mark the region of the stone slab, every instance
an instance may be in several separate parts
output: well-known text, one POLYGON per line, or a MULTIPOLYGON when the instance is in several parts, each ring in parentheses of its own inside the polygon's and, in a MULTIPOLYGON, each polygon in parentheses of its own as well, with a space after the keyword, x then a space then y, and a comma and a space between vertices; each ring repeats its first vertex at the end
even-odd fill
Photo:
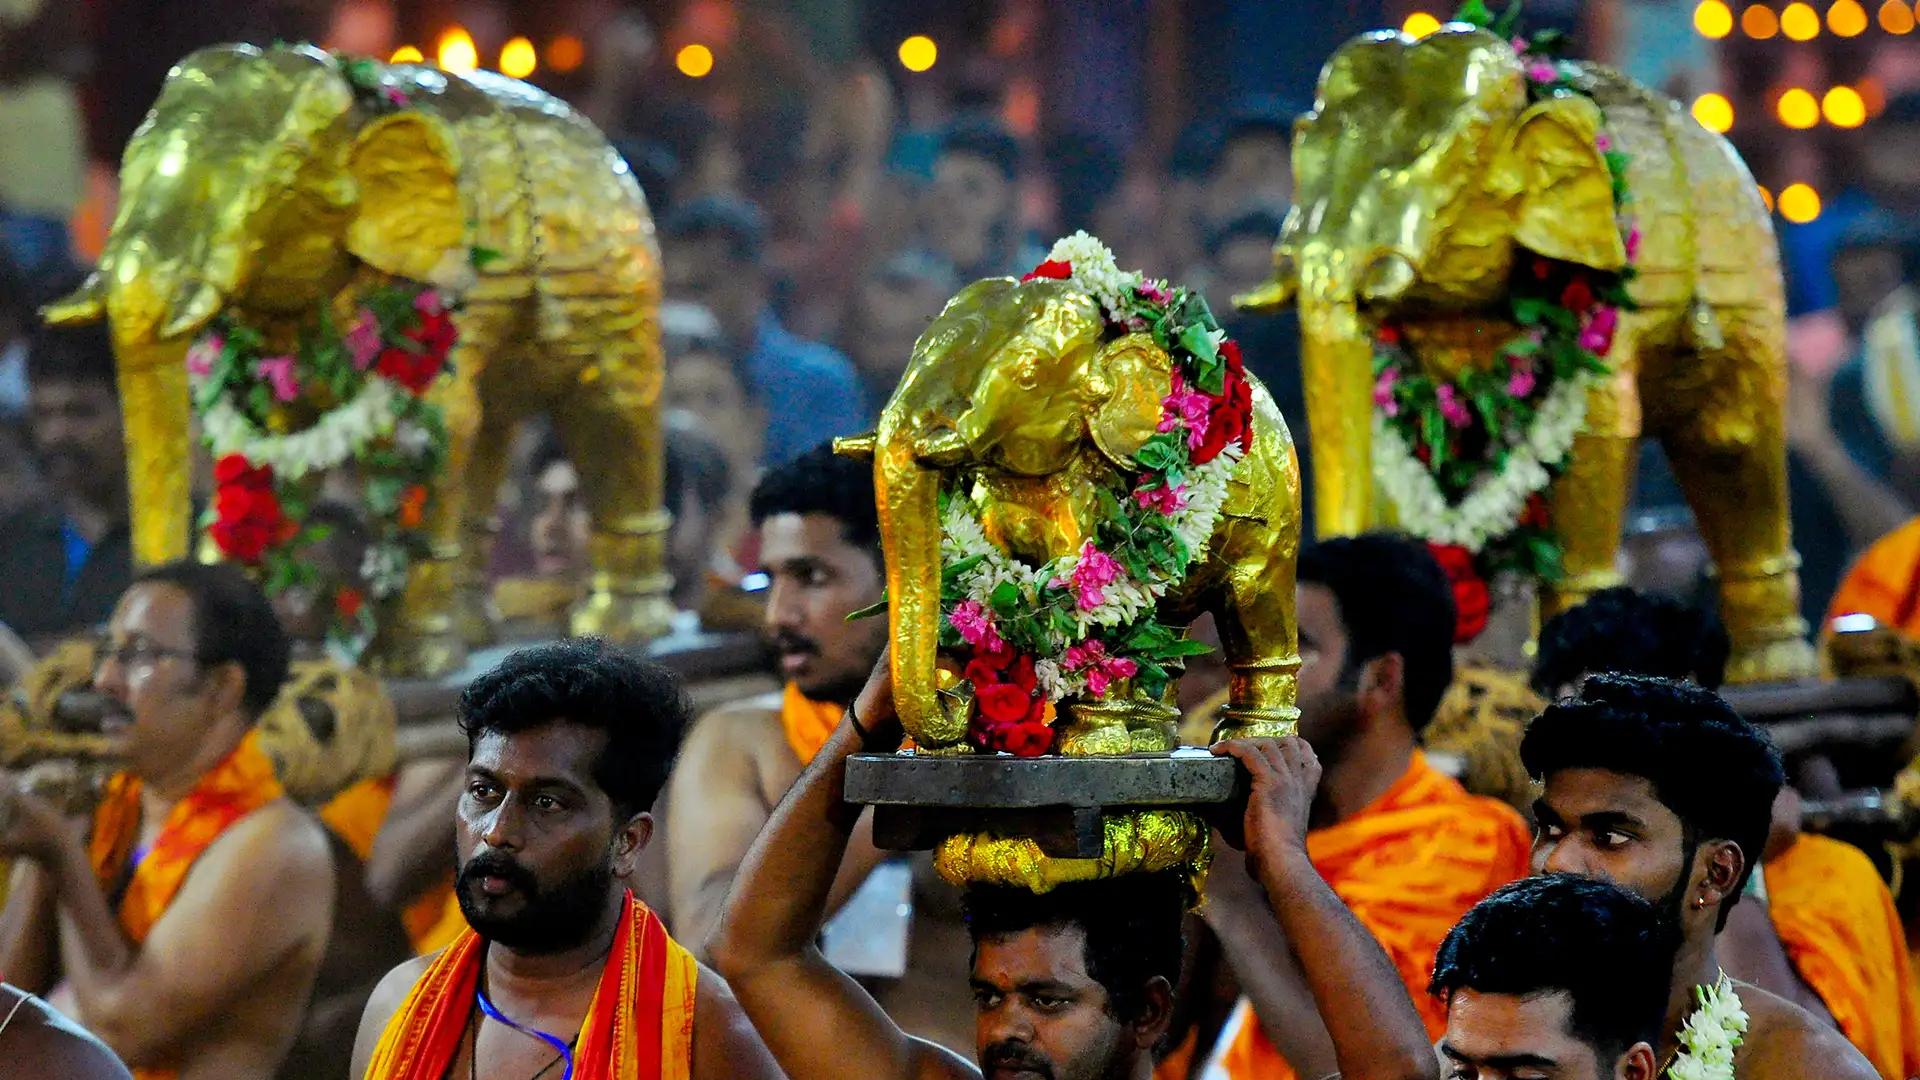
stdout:
POLYGON ((1200 749, 1186 748, 1168 753, 1101 757, 926 756, 911 753, 854 755, 847 763, 846 798, 861 804, 968 809, 1029 809, 1045 807, 1153 807, 1198 806, 1227 802, 1235 796, 1238 764, 1200 749))

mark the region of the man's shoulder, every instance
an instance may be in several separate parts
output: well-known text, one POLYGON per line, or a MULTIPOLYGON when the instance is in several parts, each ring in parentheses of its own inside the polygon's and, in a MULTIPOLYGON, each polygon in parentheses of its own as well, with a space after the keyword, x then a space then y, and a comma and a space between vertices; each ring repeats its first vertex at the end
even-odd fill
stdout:
POLYGON ((1741 1048, 1736 1053, 1736 1073, 1745 1080, 1766 1080, 1770 1077, 1797 1077, 1815 1075, 1832 1080, 1873 1080, 1879 1075, 1869 1061, 1835 1028, 1790 1002, 1752 984, 1739 983, 1737 992, 1750 1021, 1741 1048))
POLYGON ((775 731, 779 729, 783 698, 779 691, 770 691, 717 706, 701 714, 695 721, 695 728, 707 727, 714 731, 730 733, 775 731))
POLYGON ((1 1001, 8 1012, 18 1008, 18 1015, 7 1025, 8 1035, 7 1065, 22 1075, 71 1077, 80 1080, 102 1080, 124 1078, 130 1075, 117 1056, 96 1037, 38 998, 19 999, 19 991, 9 987, 1 1001))
POLYGON ((251 889, 262 879, 306 886, 315 885, 320 877, 332 877, 333 857, 324 826, 309 812, 286 796, 268 802, 242 817, 208 847, 206 862, 215 867, 220 877, 251 889))
POLYGON ((417 982, 441 952, 435 951, 403 962, 392 969, 376 984, 363 1011, 363 1019, 377 1018, 381 1027, 398 1011, 417 982))

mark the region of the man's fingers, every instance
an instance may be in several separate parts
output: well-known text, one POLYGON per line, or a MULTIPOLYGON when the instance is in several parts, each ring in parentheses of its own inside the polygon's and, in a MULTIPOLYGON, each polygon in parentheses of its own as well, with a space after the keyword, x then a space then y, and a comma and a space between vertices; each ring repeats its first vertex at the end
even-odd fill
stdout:
POLYGON ((1246 739, 1232 739, 1213 744, 1211 750, 1215 755, 1232 757, 1248 770, 1257 784, 1265 777, 1270 779, 1276 765, 1267 755, 1263 745, 1270 740, 1246 739))

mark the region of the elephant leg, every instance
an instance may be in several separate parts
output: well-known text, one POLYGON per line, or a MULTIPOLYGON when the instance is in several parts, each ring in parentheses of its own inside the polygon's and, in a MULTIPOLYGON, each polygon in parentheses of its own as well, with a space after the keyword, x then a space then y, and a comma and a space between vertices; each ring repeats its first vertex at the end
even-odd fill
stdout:
POLYGON ((1733 645, 1726 676, 1732 683, 1810 677, 1816 666, 1799 608, 1798 557, 1790 544, 1784 428, 1785 375, 1779 333, 1765 333, 1768 324, 1778 331, 1778 314, 1760 315, 1727 335, 1727 352, 1702 355, 1696 365, 1705 380, 1659 434, 1676 477, 1694 513, 1702 539, 1716 564, 1722 616, 1733 645))
MULTIPOLYGON (((669 597, 672 582, 664 567, 670 516, 664 509, 664 447, 658 416, 661 379, 659 356, 648 338, 630 333, 616 340, 640 343, 626 350, 611 346, 579 360, 583 373, 553 413, 556 430, 579 476, 592 523, 589 551, 591 575, 587 594, 571 616, 573 634, 602 636, 619 642, 642 642, 666 633, 675 610, 669 597)), ((586 332, 574 340, 601 341, 606 335, 586 332)), ((593 325, 592 315, 574 314, 575 324, 593 325)))
POLYGON ((1553 484, 1549 494, 1552 520, 1562 543, 1562 576, 1541 590, 1539 603, 1543 620, 1580 604, 1597 591, 1623 583, 1616 562, 1624 521, 1624 512, 1633 479, 1638 439, 1633 435, 1583 434, 1575 439, 1566 469, 1553 484))
POLYGON ((1283 436, 1272 445, 1258 445, 1240 469, 1247 470, 1248 489, 1230 493, 1214 547, 1223 580, 1213 612, 1230 675, 1228 699, 1213 735, 1214 742, 1229 738, 1287 736, 1297 731, 1297 676, 1300 665, 1297 644, 1295 572, 1300 542, 1299 494, 1300 480, 1297 464, 1283 436), (1242 516, 1234 512, 1242 498, 1258 501, 1258 512, 1242 516))
MULTIPOLYGON (((454 568, 455 586, 452 611, 455 631, 469 648, 483 648, 497 640, 495 621, 490 605, 488 569, 500 524, 494 509, 509 468, 514 442, 525 410, 510 389, 483 377, 477 390, 480 403, 480 423, 465 473, 449 474, 446 485, 462 487, 466 510, 460 525, 459 554, 454 568)), ((525 360, 515 356, 506 362, 517 366, 525 360)))

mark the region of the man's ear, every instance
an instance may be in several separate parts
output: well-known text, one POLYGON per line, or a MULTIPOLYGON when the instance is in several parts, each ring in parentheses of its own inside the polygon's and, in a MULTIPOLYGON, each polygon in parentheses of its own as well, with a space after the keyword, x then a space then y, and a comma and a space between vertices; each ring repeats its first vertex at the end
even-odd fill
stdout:
POLYGON ((1714 840, 1701 844, 1699 851, 1699 883, 1688 895, 1686 902, 1689 906, 1716 909, 1738 889, 1742 874, 1747 865, 1746 857, 1737 843, 1730 840, 1714 840))
POLYGON ((636 869, 640 855, 650 841, 654 830, 654 819, 650 812, 642 811, 629 818, 615 834, 612 851, 615 876, 621 878, 630 877, 636 869))
POLYGON ((1366 704, 1369 715, 1376 715, 1394 708, 1404 710, 1404 658, 1396 652, 1387 652, 1365 662, 1359 670, 1356 691, 1366 704))
POLYGON ((1157 975, 1148 979, 1142 998, 1142 1012, 1131 1025, 1136 1046, 1143 1050, 1151 1051, 1165 1036, 1173 1018, 1174 989, 1166 978, 1157 975))
POLYGON ((1629 1049, 1616 1063, 1613 1073, 1614 1080, 1656 1080, 1657 1060, 1653 1047, 1645 1042, 1639 1042, 1629 1049))
POLYGON ((206 676, 213 698, 216 715, 224 715, 242 708, 246 694, 246 673, 239 661, 227 661, 207 669, 206 676))

